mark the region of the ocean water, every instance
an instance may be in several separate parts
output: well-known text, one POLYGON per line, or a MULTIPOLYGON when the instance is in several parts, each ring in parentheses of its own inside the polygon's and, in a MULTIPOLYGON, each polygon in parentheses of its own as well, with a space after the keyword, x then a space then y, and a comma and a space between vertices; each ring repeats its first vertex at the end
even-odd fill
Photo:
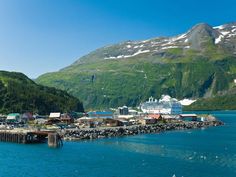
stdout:
POLYGON ((236 111, 223 111, 221 112, 213 112, 214 115, 227 124, 220 127, 213 127, 205 129, 178 131, 174 131, 157 134, 149 134, 125 137, 76 142, 65 142, 63 148, 57 149, 48 148, 46 144, 34 145, 25 145, 10 143, 0 143, 0 177, 78 177, 82 176, 95 177, 191 177, 236 177, 236 111))

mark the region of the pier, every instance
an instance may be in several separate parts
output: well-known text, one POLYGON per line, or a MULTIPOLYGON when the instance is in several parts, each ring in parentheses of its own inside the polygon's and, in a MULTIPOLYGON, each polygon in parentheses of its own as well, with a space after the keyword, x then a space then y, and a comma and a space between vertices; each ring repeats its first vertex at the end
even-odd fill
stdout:
POLYGON ((65 141, 66 140, 70 140, 74 141, 86 139, 91 139, 106 138, 115 137, 128 136, 142 134, 158 133, 167 131, 176 130, 196 129, 201 128, 205 128, 213 126, 219 126, 224 124, 223 122, 216 120, 212 120, 214 121, 199 122, 193 121, 189 122, 181 121, 164 123, 160 123, 149 125, 140 125, 117 127, 112 127, 106 128, 108 127, 90 128, 85 129, 69 130, 65 131, 63 135, 65 141))
POLYGON ((22 131, 16 130, 0 130, 0 141, 3 142, 9 142, 23 144, 45 143, 47 142, 49 147, 62 147, 63 145, 63 143, 59 134, 53 131, 38 131, 20 130, 22 131), (48 138, 48 142, 47 140, 48 138))

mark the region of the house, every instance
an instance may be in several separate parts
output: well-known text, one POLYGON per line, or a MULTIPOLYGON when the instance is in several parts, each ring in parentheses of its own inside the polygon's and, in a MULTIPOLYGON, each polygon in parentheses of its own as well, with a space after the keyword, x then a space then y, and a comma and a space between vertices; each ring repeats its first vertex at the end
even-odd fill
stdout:
POLYGON ((53 118, 49 119, 45 122, 46 125, 50 125, 57 124, 61 122, 60 119, 56 118, 51 119, 53 118))
POLYGON ((86 126, 90 126, 91 122, 93 122, 94 119, 92 118, 86 117, 82 117, 80 118, 79 118, 75 120, 76 124, 75 125, 83 127, 86 126))
POLYGON ((112 127, 116 127, 118 125, 118 121, 116 119, 112 119, 108 118, 110 119, 104 119, 103 121, 105 125, 105 126, 112 127))
POLYGON ((162 115, 160 114, 148 114, 148 116, 147 117, 159 120, 162 120, 162 115))
POLYGON ((29 112, 23 114, 21 119, 23 122, 27 122, 31 120, 34 120, 33 114, 29 112))
POLYGON ((68 114, 62 114, 60 118, 61 122, 68 124, 74 123, 74 119, 68 114))
POLYGON ((128 126, 129 124, 130 123, 126 120, 121 119, 117 119, 117 126, 128 126))
POLYGON ((139 123, 141 123, 143 125, 153 124, 157 123, 157 119, 151 118, 145 117, 147 118, 141 119, 140 118, 139 123))
POLYGON ((5 122, 7 117, 8 116, 0 114, 0 122, 5 122))
POLYGON ((99 118, 108 119, 112 119, 113 117, 113 113, 108 111, 97 111, 93 112, 89 112, 87 113, 89 118, 99 118))
POLYGON ((50 113, 48 121, 45 123, 48 125, 56 124, 60 122, 61 122, 61 118, 60 120, 61 116, 61 113, 55 113, 57 112, 53 113, 50 113))
POLYGON ((6 120, 6 122, 11 123, 19 122, 21 117, 19 113, 10 113, 12 114, 8 114, 6 120))
POLYGON ((57 112, 53 112, 55 113, 50 113, 49 118, 50 119, 59 119, 61 117, 61 113, 57 112))
POLYGON ((110 127, 123 126, 128 126, 129 124, 129 122, 125 120, 119 119, 104 119, 104 123, 105 125, 110 127))

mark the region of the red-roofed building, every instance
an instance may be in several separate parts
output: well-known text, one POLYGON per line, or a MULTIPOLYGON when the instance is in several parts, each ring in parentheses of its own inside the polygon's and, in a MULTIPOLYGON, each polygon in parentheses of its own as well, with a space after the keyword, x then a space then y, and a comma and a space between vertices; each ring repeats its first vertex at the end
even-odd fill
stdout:
POLYGON ((149 114, 148 117, 149 118, 157 119, 158 120, 162 120, 162 118, 161 114, 149 114))

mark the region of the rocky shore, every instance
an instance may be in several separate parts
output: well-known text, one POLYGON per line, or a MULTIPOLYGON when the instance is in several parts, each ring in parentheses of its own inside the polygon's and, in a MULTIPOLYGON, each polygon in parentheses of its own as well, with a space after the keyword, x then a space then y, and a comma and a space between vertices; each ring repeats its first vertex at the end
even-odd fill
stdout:
POLYGON ((109 127, 111 128, 103 127, 87 129, 67 130, 63 132, 61 132, 61 134, 64 140, 69 140, 74 141, 86 139, 92 139, 105 138, 112 137, 125 136, 143 134, 154 133, 158 133, 166 131, 177 130, 193 129, 210 127, 211 126, 218 126, 223 125, 223 122, 216 120, 212 121, 202 122, 188 122, 180 121, 182 122, 177 122, 159 123, 151 125, 138 125, 123 127, 109 127))

